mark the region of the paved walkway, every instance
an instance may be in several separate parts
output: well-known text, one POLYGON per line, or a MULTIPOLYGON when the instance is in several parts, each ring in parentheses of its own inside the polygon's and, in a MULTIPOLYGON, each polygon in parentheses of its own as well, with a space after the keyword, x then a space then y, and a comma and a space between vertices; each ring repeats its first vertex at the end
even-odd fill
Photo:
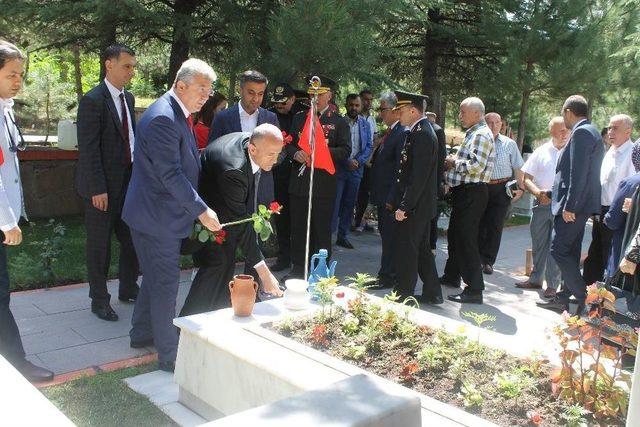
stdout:
MULTIPOLYGON (((130 349, 128 336, 133 305, 121 303, 114 297, 113 306, 120 317, 119 322, 107 322, 100 320, 89 311, 88 284, 81 284, 46 290, 29 291, 12 294, 11 306, 18 323, 29 359, 52 370, 57 374, 67 373, 126 359, 153 354, 154 348, 130 349)), ((539 299, 538 292, 517 290, 513 285, 515 280, 520 280, 524 271, 525 251, 531 244, 527 225, 505 229, 500 253, 492 276, 486 276, 485 305, 460 305, 446 301, 442 306, 426 308, 432 313, 450 318, 470 322, 461 313, 467 311, 483 312, 495 315, 497 319, 493 328, 523 350, 548 348, 546 336, 549 329, 559 318, 557 314, 535 307, 535 301, 539 299)), ((356 250, 336 248, 334 257, 338 262, 336 274, 341 278, 360 272, 376 275, 379 263, 380 249, 379 236, 372 233, 350 236, 356 250)), ((178 301, 178 311, 187 294, 191 276, 190 270, 182 273, 178 301)), ((446 257, 446 239, 441 238, 436 256, 438 271, 442 273, 446 257)), ((117 284, 113 282, 108 285, 112 295, 117 295, 117 284)), ((448 288, 443 290, 447 294, 454 292, 448 288)))

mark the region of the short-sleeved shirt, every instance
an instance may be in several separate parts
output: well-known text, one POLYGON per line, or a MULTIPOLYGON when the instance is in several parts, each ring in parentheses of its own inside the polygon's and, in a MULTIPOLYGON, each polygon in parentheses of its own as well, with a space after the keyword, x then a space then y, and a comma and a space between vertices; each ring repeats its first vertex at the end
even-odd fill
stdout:
POLYGON ((556 173, 556 168, 559 155, 562 150, 555 147, 551 140, 536 149, 527 160, 521 168, 522 172, 532 176, 534 184, 543 191, 548 191, 552 189, 556 173))
POLYGON ((485 121, 483 120, 467 130, 464 140, 457 153, 455 161, 455 166, 447 172, 446 178, 449 185, 453 187, 463 184, 489 182, 492 174, 495 157, 494 139, 492 134, 485 121))
POLYGON ((513 170, 522 168, 524 162, 516 142, 510 138, 499 133, 494 140, 496 153, 496 157, 493 170, 491 177, 492 180, 496 180, 510 178, 513 176, 513 170))
POLYGON ((362 118, 363 116, 368 123, 369 123, 371 130, 371 135, 373 135, 377 133, 377 124, 375 118, 372 114, 369 114, 369 115, 365 117, 363 114, 362 118))

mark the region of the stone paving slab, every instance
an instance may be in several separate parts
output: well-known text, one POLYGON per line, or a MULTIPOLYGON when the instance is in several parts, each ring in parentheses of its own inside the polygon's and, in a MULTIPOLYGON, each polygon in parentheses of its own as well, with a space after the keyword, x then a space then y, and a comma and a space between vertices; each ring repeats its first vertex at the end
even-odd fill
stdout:
MULTIPOLYGON (((59 374, 151 353, 153 348, 134 350, 129 347, 128 335, 133 304, 117 301, 117 281, 110 281, 108 285, 113 307, 120 317, 119 322, 107 322, 97 319, 90 311, 90 303, 87 284, 74 285, 43 290, 12 293, 11 306, 18 323, 27 354, 34 363, 40 363, 59 374)), ((513 282, 523 278, 526 249, 531 246, 528 226, 507 228, 503 234, 503 239, 494 274, 486 277, 485 305, 460 305, 446 301, 442 306, 422 308, 437 315, 470 322, 462 313, 468 311, 493 314, 497 319, 492 327, 516 345, 549 347, 546 336, 550 327, 560 318, 556 313, 536 308, 535 303, 540 297, 538 291, 523 291, 514 287, 513 282)), ((381 249, 379 235, 368 232, 349 236, 356 249, 352 251, 334 246, 334 257, 338 262, 336 273, 341 280, 358 272, 377 274, 381 249)), ((187 295, 192 274, 191 270, 182 272, 177 305, 179 311, 187 295)), ((446 259, 446 238, 439 238, 436 260, 438 271, 442 273, 446 259)), ((585 251, 590 239, 590 229, 587 229, 584 245, 585 251)), ((448 288, 443 288, 445 296, 457 291, 448 288)), ((379 296, 389 291, 375 291, 379 296)), ((275 275, 280 278, 287 272, 282 272, 275 275)), ((422 291, 420 283, 416 292, 422 291)))

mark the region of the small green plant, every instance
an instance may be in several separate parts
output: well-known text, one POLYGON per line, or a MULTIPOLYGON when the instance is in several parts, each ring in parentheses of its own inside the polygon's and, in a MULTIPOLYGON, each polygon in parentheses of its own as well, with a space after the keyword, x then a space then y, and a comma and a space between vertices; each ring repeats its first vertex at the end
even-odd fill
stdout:
POLYGON ((458 395, 462 400, 465 408, 476 408, 482 405, 484 399, 482 395, 475 385, 469 382, 463 382, 460 392, 458 395))
POLYGON ((356 273, 355 277, 350 276, 345 278, 351 282, 347 286, 354 289, 360 294, 363 294, 367 289, 371 288, 376 280, 376 278, 368 274, 364 273, 356 273))
POLYGON ((43 240, 41 241, 32 242, 31 245, 39 249, 39 255, 41 267, 45 274, 46 279, 45 284, 45 288, 48 288, 48 284, 55 280, 54 264, 58 261, 59 257, 62 252, 63 240, 67 229, 61 224, 57 224, 54 219, 50 219, 46 226, 51 229, 51 235, 43 240))
POLYGON ((362 345, 357 345, 352 341, 345 346, 344 350, 344 354, 347 358, 355 360, 361 360, 366 354, 366 347, 362 345))
POLYGON ((533 379, 526 374, 521 370, 511 370, 511 371, 499 373, 494 376, 494 380, 498 393, 502 396, 509 399, 513 399, 517 402, 518 398, 521 397, 524 392, 534 385, 533 379))
POLYGON ((277 325, 279 332, 286 335, 290 335, 293 332, 294 328, 294 322, 292 318, 287 316, 277 325))
MULTIPOLYGON (((321 314, 323 322, 326 319, 326 314, 325 310, 327 306, 331 307, 334 303, 333 298, 334 290, 339 283, 337 277, 329 277, 327 278, 322 278, 317 282, 313 293, 317 297, 318 301, 322 308, 321 314)), ((331 311, 328 313, 331 314, 331 311)))
POLYGON ((590 412, 578 404, 573 404, 565 409, 565 410, 561 417, 566 423, 566 427, 583 427, 587 425, 587 421, 586 416, 590 414, 590 412))
POLYGON ((457 381, 462 381, 468 371, 469 367, 466 361, 462 358, 456 358, 451 364, 449 368, 449 373, 451 378, 457 381))
MULTIPOLYGON (((496 316, 485 313, 478 313, 471 311, 467 311, 460 313, 465 317, 469 318, 478 327, 482 328, 484 324, 490 322, 492 323, 496 321, 496 316)), ((493 330, 493 326, 489 326, 484 329, 493 330)))
POLYGON ((350 336, 358 333, 359 329, 360 322, 358 318, 352 315, 346 315, 342 323, 342 330, 345 334, 350 336))

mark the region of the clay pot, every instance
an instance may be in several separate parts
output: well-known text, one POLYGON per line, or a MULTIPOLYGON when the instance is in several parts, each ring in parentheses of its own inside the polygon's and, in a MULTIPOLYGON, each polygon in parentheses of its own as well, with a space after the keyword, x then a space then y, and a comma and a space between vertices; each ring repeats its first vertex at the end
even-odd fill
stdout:
POLYGON ((229 283, 229 287, 231 298, 231 302, 235 315, 239 317, 247 317, 251 315, 255 302, 258 285, 254 280, 253 276, 240 274, 233 277, 235 278, 229 283))

